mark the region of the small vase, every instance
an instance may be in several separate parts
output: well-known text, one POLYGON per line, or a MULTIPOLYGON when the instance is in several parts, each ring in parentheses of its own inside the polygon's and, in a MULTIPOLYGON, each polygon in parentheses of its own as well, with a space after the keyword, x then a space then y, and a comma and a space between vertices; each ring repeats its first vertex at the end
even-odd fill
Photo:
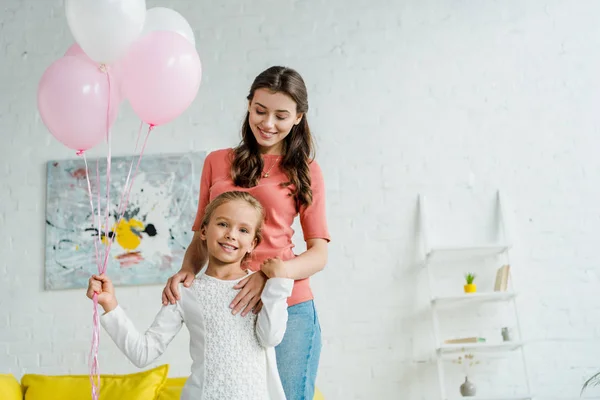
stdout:
POLYGON ((512 337, 510 329, 506 327, 503 327, 501 331, 503 339, 503 341, 507 342, 512 340, 512 337))
POLYGON ((475 284, 465 284, 464 287, 464 292, 467 293, 475 293, 477 288, 475 284))
POLYGON ((468 377, 466 377, 464 382, 460 387, 460 392, 462 396, 467 397, 475 396, 476 394, 476 387, 473 383, 469 381, 468 377))

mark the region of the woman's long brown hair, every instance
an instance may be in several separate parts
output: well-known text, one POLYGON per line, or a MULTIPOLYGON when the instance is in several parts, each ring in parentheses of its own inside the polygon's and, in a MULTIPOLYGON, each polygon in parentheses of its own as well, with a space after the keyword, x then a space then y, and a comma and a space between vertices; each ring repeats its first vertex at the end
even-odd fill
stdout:
MULTIPOLYGON (((309 166, 314 158, 314 145, 307 119, 308 104, 307 91, 305 84, 299 73, 292 69, 278 66, 274 66, 264 71, 256 77, 251 87, 247 99, 251 102, 257 89, 266 89, 274 93, 278 92, 288 95, 296 104, 296 113, 302 113, 302 120, 292 128, 288 136, 284 140, 281 167, 289 180, 281 185, 293 187, 292 194, 296 199, 298 206, 312 204, 311 176, 309 166)), ((251 130, 248 111, 242 129, 242 141, 234 150, 234 157, 232 161, 231 173, 233 181, 236 186, 247 188, 257 186, 264 167, 257 142, 251 130)))

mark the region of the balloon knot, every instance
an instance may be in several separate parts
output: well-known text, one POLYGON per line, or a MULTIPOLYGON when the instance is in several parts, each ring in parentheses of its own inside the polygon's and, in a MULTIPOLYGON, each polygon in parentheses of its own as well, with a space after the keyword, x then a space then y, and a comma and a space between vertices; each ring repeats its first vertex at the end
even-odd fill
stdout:
POLYGON ((78 156, 82 156, 84 154, 84 150, 80 150, 76 152, 77 157, 78 156))
POLYGON ((102 63, 101 65, 100 63, 99 69, 101 72, 106 73, 108 68, 107 68, 106 64, 102 63))

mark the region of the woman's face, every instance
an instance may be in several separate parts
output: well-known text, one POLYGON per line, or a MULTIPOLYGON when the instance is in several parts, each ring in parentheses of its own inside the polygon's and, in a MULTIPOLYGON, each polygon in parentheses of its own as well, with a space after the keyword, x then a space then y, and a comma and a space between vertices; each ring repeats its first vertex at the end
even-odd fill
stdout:
POLYGON ((283 141, 290 132, 294 125, 297 125, 301 120, 302 114, 296 112, 296 103, 288 95, 278 92, 274 93, 266 89, 258 89, 249 103, 249 122, 252 132, 258 143, 263 154, 282 154, 283 141))

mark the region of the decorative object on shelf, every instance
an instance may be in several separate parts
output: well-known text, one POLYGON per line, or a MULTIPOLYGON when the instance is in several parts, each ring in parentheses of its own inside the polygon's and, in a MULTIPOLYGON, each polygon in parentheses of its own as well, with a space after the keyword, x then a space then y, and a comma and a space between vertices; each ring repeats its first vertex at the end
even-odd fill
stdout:
POLYGON ((457 359, 452 362, 463 366, 463 371, 465 375, 465 380, 460 387, 460 392, 462 396, 468 397, 476 395, 476 388, 475 384, 469 381, 469 372, 471 367, 475 365, 479 364, 479 361, 475 361, 475 357, 473 353, 468 353, 463 356, 459 356, 457 359))
POLYGON ((475 283, 473 283, 476 277, 476 275, 472 273, 468 273, 465 275, 466 283, 464 286, 464 292, 467 293, 475 293, 477 288, 475 283))
POLYGON ((485 343, 487 339, 480 337, 465 337, 467 338, 463 338, 449 339, 444 341, 445 344, 458 344, 479 343, 485 343))
POLYGON ((496 278, 494 287, 494 291, 506 291, 508 287, 508 282, 510 269, 510 265, 506 264, 508 265, 504 265, 497 270, 496 278))
POLYGON ((590 387, 595 387, 600 386, 600 371, 589 378, 583 385, 580 394, 580 396, 582 396, 585 390, 590 387))
POLYGON ((507 342, 512 340, 512 331, 511 329, 507 327, 503 327, 501 331, 503 341, 507 342))
POLYGON ((476 395, 476 386, 470 381, 469 381, 468 377, 465 377, 465 381, 460 387, 460 392, 462 396, 467 397, 471 397, 476 395))

